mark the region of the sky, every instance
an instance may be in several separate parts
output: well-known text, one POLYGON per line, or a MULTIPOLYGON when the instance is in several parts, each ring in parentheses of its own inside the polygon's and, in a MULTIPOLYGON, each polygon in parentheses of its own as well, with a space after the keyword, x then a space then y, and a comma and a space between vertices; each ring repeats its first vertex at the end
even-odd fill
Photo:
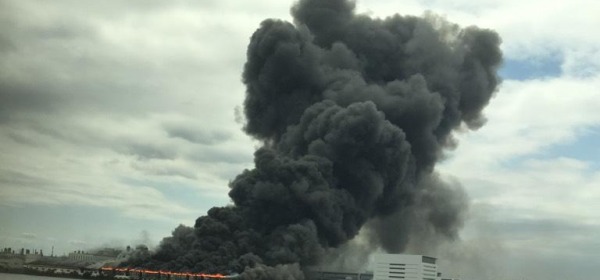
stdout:
MULTIPOLYGON (((249 38, 264 18, 292 19, 288 12, 293 1, 270 0, 136 1, 16 1, 0 0, 0 247, 41 249, 61 254, 75 250, 143 243, 154 247, 179 224, 193 225, 195 219, 212 207, 230 204, 227 183, 243 170, 252 167, 253 151, 260 145, 243 133, 242 107, 245 91, 241 78, 249 38)), ((469 215, 459 241, 440 250, 440 257, 453 262, 455 274, 465 277, 478 273, 481 279, 590 279, 600 263, 600 147, 596 144, 600 134, 600 13, 600 2, 583 0, 564 1, 367 0, 356 3, 358 12, 381 18, 397 13, 404 15, 422 15, 428 10, 462 26, 475 25, 496 30, 500 34, 505 61, 499 72, 503 82, 485 111, 488 123, 477 131, 455 132, 459 144, 437 168, 444 178, 461 183, 471 201, 469 215)))

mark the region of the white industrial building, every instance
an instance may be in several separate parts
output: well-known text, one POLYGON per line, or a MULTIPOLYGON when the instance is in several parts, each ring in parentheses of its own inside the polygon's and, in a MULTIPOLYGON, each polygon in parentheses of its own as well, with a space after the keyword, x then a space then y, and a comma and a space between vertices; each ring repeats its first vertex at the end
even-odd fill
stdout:
POLYGON ((438 273, 436 263, 437 259, 432 257, 417 255, 389 254, 379 254, 374 255, 373 264, 373 280, 396 280, 400 279, 411 280, 437 280, 441 279, 441 274, 438 273))
POLYGON ((442 277, 442 274, 438 270, 436 258, 422 255, 390 254, 374 254, 372 260, 370 267, 372 270, 361 272, 335 271, 329 271, 315 270, 309 271, 307 279, 314 280, 407 280, 460 280, 457 278, 442 277))

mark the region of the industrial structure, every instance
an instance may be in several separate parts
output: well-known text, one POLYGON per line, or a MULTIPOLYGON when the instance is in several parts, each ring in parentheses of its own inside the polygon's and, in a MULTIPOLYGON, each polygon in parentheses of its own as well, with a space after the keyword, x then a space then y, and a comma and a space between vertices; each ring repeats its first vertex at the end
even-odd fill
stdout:
POLYGON ((436 258, 419 255, 384 254, 378 254, 374 256, 373 268, 375 280, 395 280, 399 279, 414 280, 438 280, 438 273, 437 269, 436 258))
POLYGON ((400 280, 458 280, 460 279, 442 277, 442 273, 438 272, 437 259, 433 257, 418 255, 396 254, 377 254, 373 256, 373 261, 371 264, 372 272, 346 272, 324 271, 313 271, 308 274, 308 279, 321 280, 400 280))

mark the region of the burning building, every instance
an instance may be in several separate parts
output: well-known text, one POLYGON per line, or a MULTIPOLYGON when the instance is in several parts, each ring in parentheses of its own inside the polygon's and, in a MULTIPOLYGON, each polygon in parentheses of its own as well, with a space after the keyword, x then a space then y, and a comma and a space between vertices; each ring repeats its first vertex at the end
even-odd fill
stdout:
POLYGON ((324 256, 362 233, 374 248, 393 253, 403 252, 408 244, 430 244, 457 237, 468 203, 460 188, 442 181, 435 173, 435 164, 442 158, 444 149, 455 146, 453 131, 459 128, 477 129, 486 122, 481 113, 495 91, 499 80, 496 72, 501 62, 500 39, 494 31, 473 27, 462 28, 432 14, 421 17, 395 15, 382 19, 356 14, 354 1, 345 0, 301 0, 292 7, 293 23, 274 19, 265 20, 251 37, 243 73, 243 81, 247 89, 244 105, 246 134, 262 142, 262 146, 255 153, 255 168, 244 171, 231 182, 229 195, 234 205, 209 209, 206 216, 199 217, 193 227, 180 226, 174 230, 172 236, 165 238, 155 254, 148 258, 132 259, 131 266, 187 272, 222 273, 238 272, 246 279, 304 279, 303 268, 324 261, 324 256))

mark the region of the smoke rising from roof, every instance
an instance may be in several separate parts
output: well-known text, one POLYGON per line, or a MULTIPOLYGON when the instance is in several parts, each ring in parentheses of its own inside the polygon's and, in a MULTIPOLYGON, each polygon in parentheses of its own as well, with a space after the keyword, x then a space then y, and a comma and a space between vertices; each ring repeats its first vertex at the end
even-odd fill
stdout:
POLYGON ((464 124, 473 130, 485 123, 481 111, 488 103, 498 83, 496 71, 501 61, 500 40, 495 32, 472 27, 463 29, 431 14, 422 18, 396 15, 385 19, 374 19, 354 13, 355 2, 342 0, 302 0, 292 7, 293 23, 277 20, 265 20, 251 38, 242 79, 248 88, 243 111, 247 120, 245 131, 264 145, 255 152, 255 168, 241 173, 231 182, 229 195, 235 205, 213 208, 197 220, 193 228, 182 226, 175 229, 172 236, 164 239, 155 255, 147 260, 134 260, 132 264, 171 270, 214 272, 236 271, 251 279, 301 279, 301 267, 318 264, 326 252, 351 240, 364 228, 369 231, 374 246, 389 252, 402 252, 410 242, 424 238, 431 240, 456 238, 468 204, 461 189, 442 182, 434 172, 435 163, 442 158, 443 150, 456 145, 451 132, 464 124))

